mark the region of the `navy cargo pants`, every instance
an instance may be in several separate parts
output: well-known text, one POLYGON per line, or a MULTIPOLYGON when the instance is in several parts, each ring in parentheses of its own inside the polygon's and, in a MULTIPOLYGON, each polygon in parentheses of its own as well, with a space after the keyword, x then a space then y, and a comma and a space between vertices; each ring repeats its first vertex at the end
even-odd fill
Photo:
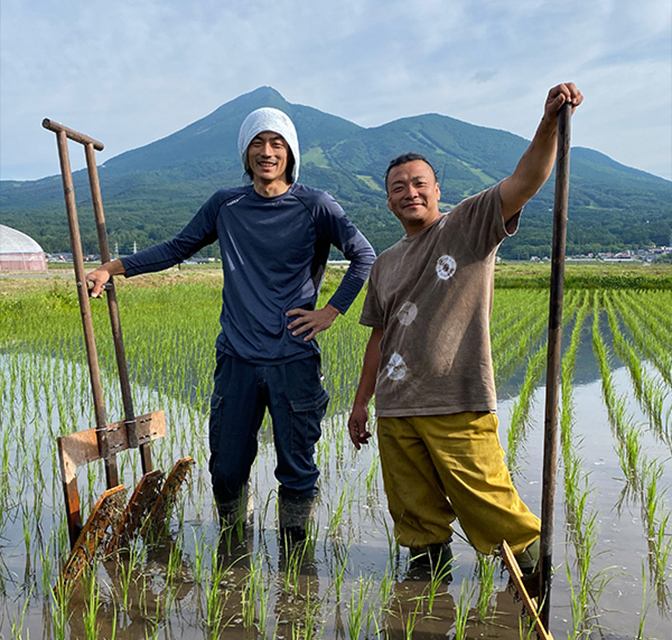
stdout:
POLYGON ((283 490, 295 495, 314 495, 319 474, 314 458, 314 447, 321 434, 320 424, 325 414, 329 397, 321 383, 320 358, 313 356, 285 364, 255 365, 218 351, 211 407, 209 437, 211 455, 209 467, 216 501, 221 504, 237 499, 248 480, 258 449, 257 437, 266 409, 270 412, 277 458, 275 476, 283 490))

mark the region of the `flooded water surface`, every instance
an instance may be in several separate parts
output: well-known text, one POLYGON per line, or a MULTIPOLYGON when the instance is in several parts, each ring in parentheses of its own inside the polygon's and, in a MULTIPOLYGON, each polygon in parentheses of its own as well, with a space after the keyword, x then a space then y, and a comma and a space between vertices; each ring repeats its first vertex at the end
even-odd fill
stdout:
MULTIPOLYGON (((250 483, 250 526, 221 534, 213 504, 208 470, 207 421, 217 301, 186 325, 172 327, 134 319, 134 300, 129 292, 127 344, 137 414, 165 410, 168 436, 151 444, 156 467, 167 472, 176 460, 190 454, 196 461, 187 484, 181 488, 164 531, 134 539, 127 550, 90 562, 91 569, 65 590, 54 589, 69 547, 56 437, 95 426, 76 313, 70 301, 54 301, 50 313, 63 320, 58 331, 16 326, 0 342, 1 419, 0 504, 0 638, 161 638, 180 640, 211 638, 349 639, 354 638, 535 638, 500 560, 477 555, 457 525, 452 548, 455 560, 444 574, 411 567, 408 550, 397 546, 383 488, 375 439, 358 453, 350 443, 346 423, 368 332, 356 325, 357 310, 322 339, 326 384, 332 399, 316 454, 321 471, 320 489, 304 542, 287 541, 280 533, 273 446, 267 422, 260 435, 260 447, 250 483)), ((668 327, 645 345, 630 328, 626 297, 603 301, 578 293, 566 302, 569 321, 564 338, 563 402, 560 411, 550 628, 554 638, 671 639, 670 598, 672 531, 670 488, 672 481, 670 372, 665 370, 672 344, 668 327), (616 314, 618 325, 608 325, 607 313, 616 314), (629 358, 628 347, 637 355, 638 369, 629 358), (664 344, 668 355, 655 353, 664 344)), ((518 356, 499 326, 512 323, 506 295, 498 292, 493 319, 493 350, 498 368, 500 435, 518 491, 534 512, 540 513, 544 410, 544 333, 535 326, 536 297, 525 307, 511 300, 521 320, 518 341, 527 340, 518 356)), ((84 518, 106 487, 100 461, 80 468, 77 477, 84 518)), ((101 361, 109 422, 122 414, 111 349, 101 346, 101 361)), ((131 490, 142 477, 137 449, 118 455, 120 478, 131 490)), ((182 301, 163 300, 177 309, 182 301)))

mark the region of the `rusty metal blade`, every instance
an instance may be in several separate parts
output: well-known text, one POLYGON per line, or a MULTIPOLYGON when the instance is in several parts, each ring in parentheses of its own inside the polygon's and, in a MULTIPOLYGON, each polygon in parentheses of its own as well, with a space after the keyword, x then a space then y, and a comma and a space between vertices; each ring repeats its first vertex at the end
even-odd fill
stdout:
POLYGON ((117 526, 123 512, 126 490, 123 485, 118 485, 105 491, 94 506, 60 574, 60 582, 64 584, 79 577, 85 568, 93 563, 97 555, 101 555, 107 539, 117 526))
POLYGON ((161 487, 163 483, 164 475, 160 470, 155 470, 144 475, 136 487, 124 511, 119 524, 111 537, 106 550, 108 556, 120 547, 128 544, 130 540, 143 523, 145 518, 159 498, 161 487))
POLYGON ((187 477, 194 462, 191 457, 186 457, 176 462, 168 476, 158 497, 153 506, 149 516, 146 520, 140 532, 144 535, 151 529, 155 529, 161 525, 165 520, 169 508, 175 501, 177 492, 187 477))

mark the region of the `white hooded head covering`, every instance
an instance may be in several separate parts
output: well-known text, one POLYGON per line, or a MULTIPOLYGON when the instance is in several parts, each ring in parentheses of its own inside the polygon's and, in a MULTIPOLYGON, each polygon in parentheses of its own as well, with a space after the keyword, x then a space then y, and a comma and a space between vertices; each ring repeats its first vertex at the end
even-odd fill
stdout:
POLYGON ((251 112, 245 119, 241 126, 238 139, 238 148, 245 171, 249 171, 249 166, 247 150, 250 143, 260 132, 271 131, 280 135, 285 139, 293 155, 294 165, 291 176, 293 182, 297 181, 299 173, 299 165, 300 159, 298 137, 293 122, 284 112, 274 108, 264 107, 251 112))

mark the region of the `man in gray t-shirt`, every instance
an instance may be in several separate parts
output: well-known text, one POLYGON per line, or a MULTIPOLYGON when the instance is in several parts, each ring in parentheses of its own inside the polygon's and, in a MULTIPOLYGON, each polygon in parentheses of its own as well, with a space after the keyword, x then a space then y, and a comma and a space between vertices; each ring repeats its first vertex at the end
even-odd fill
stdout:
POLYGON ((440 190, 433 168, 424 157, 410 153, 392 160, 385 177, 389 209, 399 218, 407 235, 378 257, 373 266, 360 323, 372 328, 349 424, 350 437, 358 449, 369 440, 367 407, 375 391, 379 447, 386 493, 399 544, 410 547, 414 561, 445 564, 450 558, 451 523, 457 518, 472 544, 481 553, 489 554, 506 539, 524 572, 532 573, 538 558, 539 521, 522 502, 511 482, 497 433, 496 400, 490 345, 489 324, 493 295, 495 254, 502 240, 516 231, 522 207, 544 184, 553 169, 557 145, 557 116, 561 105, 569 101, 576 108, 584 99, 572 82, 554 87, 547 96, 543 118, 532 141, 512 175, 490 189, 464 200, 447 214, 439 213, 440 190))

